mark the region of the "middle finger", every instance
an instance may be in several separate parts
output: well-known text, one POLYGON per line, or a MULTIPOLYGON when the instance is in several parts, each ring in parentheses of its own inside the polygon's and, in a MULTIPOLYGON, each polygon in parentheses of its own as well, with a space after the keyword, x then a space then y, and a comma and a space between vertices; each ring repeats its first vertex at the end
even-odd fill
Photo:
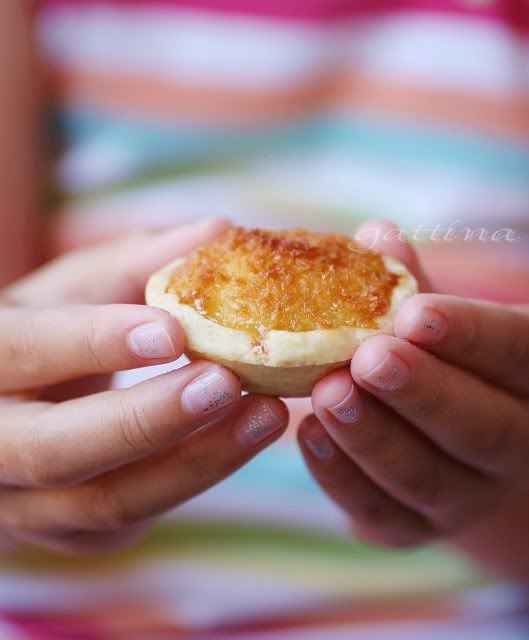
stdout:
POLYGON ((73 532, 89 532, 126 530, 171 508, 178 505, 209 488, 247 462, 262 449, 280 436, 288 423, 288 412, 281 400, 250 395, 244 398, 235 412, 179 441, 171 450, 155 457, 139 461, 74 487, 58 489, 20 489, 12 488, 0 490, 0 523, 11 530, 22 530, 25 535, 52 536, 63 536, 73 532))
POLYGON ((202 361, 198 361, 182 368, 145 381, 126 389, 105 392, 55 405, 44 403, 7 403, 0 414, 0 483, 26 487, 53 487, 75 484, 143 457, 157 453, 173 445, 178 439, 235 409, 240 399, 240 382, 228 369, 202 361))
POLYGON ((405 341, 387 336, 376 336, 363 343, 353 357, 351 368, 354 381, 403 418, 420 429, 425 436, 448 454, 466 465, 500 478, 522 480, 526 475, 526 461, 529 454, 529 433, 526 422, 526 410, 519 401, 500 389, 491 386, 463 370, 442 361, 405 341))
POLYGON ((318 418, 329 434, 338 445, 369 477, 394 498, 420 513, 441 529, 448 532, 474 521, 490 504, 495 494, 493 485, 480 474, 457 462, 445 454, 411 425, 367 393, 363 392, 354 384, 348 371, 342 370, 332 374, 317 384, 313 393, 313 407, 318 418))

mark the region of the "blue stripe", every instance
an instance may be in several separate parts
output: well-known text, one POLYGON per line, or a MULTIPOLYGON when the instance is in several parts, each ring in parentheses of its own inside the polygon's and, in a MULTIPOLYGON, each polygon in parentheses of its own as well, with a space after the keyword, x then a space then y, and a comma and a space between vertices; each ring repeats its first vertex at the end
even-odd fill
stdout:
POLYGON ((224 481, 224 485, 246 490, 265 490, 269 493, 273 492, 279 494, 285 492, 302 496, 312 496, 319 494, 315 483, 308 471, 296 446, 287 446, 283 443, 277 443, 262 452, 250 462, 224 481))
POLYGON ((398 167, 430 167, 441 171, 448 170, 496 180, 527 183, 529 176, 529 148, 513 141, 483 137, 449 130, 434 129, 422 126, 410 126, 367 117, 331 117, 313 118, 282 126, 241 130, 154 124, 79 111, 69 111, 54 115, 54 131, 66 142, 81 143, 91 139, 104 140, 121 147, 133 157, 137 157, 139 167, 186 164, 197 162, 236 162, 276 151, 325 149, 362 154, 367 157, 386 161, 398 167))

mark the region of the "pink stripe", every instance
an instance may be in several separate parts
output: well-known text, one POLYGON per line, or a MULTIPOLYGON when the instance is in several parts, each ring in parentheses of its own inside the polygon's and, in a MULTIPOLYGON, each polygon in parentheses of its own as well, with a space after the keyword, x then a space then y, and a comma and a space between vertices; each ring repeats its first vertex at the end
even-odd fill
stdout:
POLYGON ((290 20, 324 21, 355 16, 366 16, 379 14, 383 12, 410 11, 420 11, 444 13, 496 21, 510 26, 518 31, 529 29, 529 4, 521 0, 495 0, 482 7, 472 7, 470 2, 462 0, 106 0, 39 0, 41 5, 61 4, 73 6, 83 4, 88 5, 101 4, 125 6, 189 8, 219 12, 224 12, 290 20))

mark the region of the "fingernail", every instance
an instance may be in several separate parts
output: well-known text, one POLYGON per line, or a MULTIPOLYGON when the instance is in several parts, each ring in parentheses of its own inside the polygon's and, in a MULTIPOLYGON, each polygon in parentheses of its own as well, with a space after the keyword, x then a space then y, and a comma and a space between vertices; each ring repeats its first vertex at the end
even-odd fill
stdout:
POLYGON ((234 402, 235 398, 231 384, 221 372, 217 369, 212 369, 201 374, 186 386, 181 393, 181 407, 189 414, 195 416, 201 416, 213 413, 234 402))
POLYGON ((373 386, 383 391, 394 391, 404 387, 409 380, 410 374, 408 367, 402 359, 394 353, 390 352, 385 357, 380 364, 365 373, 358 372, 364 380, 373 386))
POLYGON ((343 424, 352 424, 357 421, 361 414, 360 396, 355 386, 352 384, 348 395, 340 402, 331 407, 327 407, 327 410, 335 417, 337 421, 343 424))
POLYGON ((129 332, 127 340, 130 350, 138 357, 144 359, 158 359, 176 357, 176 352, 172 340, 163 323, 159 322, 151 322, 136 327, 129 332))
POLYGON ((448 330, 448 324, 446 319, 442 314, 430 307, 422 307, 414 317, 409 318, 406 336, 413 341, 425 344, 434 344, 440 342, 445 336, 448 330))
POLYGON ((332 440, 322 429, 312 429, 306 434, 305 439, 308 448, 315 457, 321 460, 327 460, 333 457, 336 450, 336 448, 332 440))
POLYGON ((256 445, 266 439, 273 433, 279 430, 284 426, 283 422, 270 406, 270 405, 264 402, 250 405, 252 406, 239 418, 237 436, 240 443, 244 446, 251 447, 256 445))

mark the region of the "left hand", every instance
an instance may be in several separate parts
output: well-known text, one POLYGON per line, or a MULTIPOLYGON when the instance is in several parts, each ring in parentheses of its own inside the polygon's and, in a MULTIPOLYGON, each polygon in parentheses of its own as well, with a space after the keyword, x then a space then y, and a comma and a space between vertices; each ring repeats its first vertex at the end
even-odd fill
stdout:
MULTIPOLYGON (((309 469, 329 496, 351 516, 360 535, 370 541, 393 546, 417 545, 438 537, 455 538, 495 512, 507 499, 529 491, 529 309, 425 293, 409 298, 398 311, 394 327, 395 337, 378 335, 364 342, 352 358, 351 368, 332 373, 317 384, 312 397, 314 415, 305 418, 299 429, 300 444, 309 469)), ((423 290, 429 288, 411 248, 405 242, 378 242, 377 249, 403 260, 417 275, 423 290)))

